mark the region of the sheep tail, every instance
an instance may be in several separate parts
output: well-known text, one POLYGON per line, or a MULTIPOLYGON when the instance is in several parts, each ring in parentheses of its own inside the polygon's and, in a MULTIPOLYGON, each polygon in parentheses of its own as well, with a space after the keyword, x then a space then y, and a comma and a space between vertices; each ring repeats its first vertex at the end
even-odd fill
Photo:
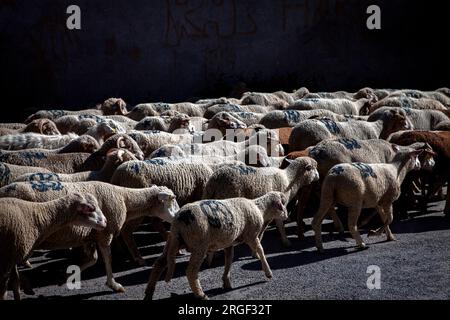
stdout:
POLYGON ((180 245, 177 234, 171 232, 169 235, 166 245, 167 247, 167 271, 165 279, 166 282, 170 282, 173 276, 175 270, 176 262, 176 256, 180 247, 180 245))

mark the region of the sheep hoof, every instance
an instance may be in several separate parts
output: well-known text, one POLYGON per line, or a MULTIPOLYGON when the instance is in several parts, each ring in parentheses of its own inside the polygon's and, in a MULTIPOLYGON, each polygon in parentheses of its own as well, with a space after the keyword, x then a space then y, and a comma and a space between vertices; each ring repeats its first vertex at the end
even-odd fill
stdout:
POLYGON ((232 287, 230 280, 223 280, 223 288, 228 290, 233 288, 232 287))
POLYGON ((26 262, 25 260, 24 266, 28 268, 33 268, 33 267, 29 261, 28 259, 26 262))
POLYGON ((118 283, 114 283, 112 284, 107 284, 107 286, 115 292, 118 293, 124 293, 125 291, 125 290, 122 285, 121 285, 118 283))
POLYGON ((196 298, 200 300, 209 300, 208 296, 207 295, 203 293, 202 295, 196 295, 196 298))
POLYGON ((394 237, 396 236, 391 235, 393 236, 388 236, 387 239, 387 241, 394 241, 398 240, 394 237))
POLYGON ((264 275, 269 279, 271 279, 273 276, 272 272, 269 272, 264 275))
POLYGON ((368 249, 368 247, 365 243, 361 243, 361 244, 357 246, 357 250, 361 251, 364 250, 368 249))
POLYGON ((152 301, 152 295, 148 294, 145 294, 143 301, 152 301))
POLYGON ((367 235, 368 237, 379 236, 380 236, 382 232, 381 232, 377 230, 369 230, 369 231, 367 235))

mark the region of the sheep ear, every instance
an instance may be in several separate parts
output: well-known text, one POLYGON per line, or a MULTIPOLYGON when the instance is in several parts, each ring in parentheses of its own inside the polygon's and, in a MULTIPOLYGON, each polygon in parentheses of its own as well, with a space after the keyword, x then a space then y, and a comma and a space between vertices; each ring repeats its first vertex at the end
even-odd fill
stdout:
POLYGON ((289 162, 287 163, 292 164, 294 161, 292 159, 286 158, 285 157, 286 162, 289 162))
POLYGON ((124 137, 119 137, 116 142, 117 146, 117 148, 122 148, 120 147, 124 146, 124 137))
POLYGON ((395 152, 399 152, 400 150, 400 146, 396 145, 397 144, 392 144, 392 148, 395 152))
POLYGON ((124 157, 125 151, 123 150, 118 150, 117 155, 117 156, 119 160, 119 161, 123 162, 124 160, 123 155, 124 157))
POLYGON ((283 203, 282 205, 281 201, 278 201, 278 200, 274 202, 274 207, 279 210, 281 211, 285 210, 283 208, 283 203))

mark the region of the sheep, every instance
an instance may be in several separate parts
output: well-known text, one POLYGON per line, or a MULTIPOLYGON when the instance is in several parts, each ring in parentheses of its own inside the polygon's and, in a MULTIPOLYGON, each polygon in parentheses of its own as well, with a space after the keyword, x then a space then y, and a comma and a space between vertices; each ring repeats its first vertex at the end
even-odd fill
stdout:
POLYGON ((135 125, 134 130, 157 130, 172 133, 176 130, 183 129, 189 130, 190 122, 190 117, 185 114, 179 114, 173 117, 160 117, 162 116, 154 117, 145 117, 135 125))
POLYGON ((210 119, 208 123, 207 129, 218 129, 223 134, 221 135, 225 135, 227 129, 231 129, 246 128, 247 126, 245 123, 240 120, 229 113, 227 112, 219 112, 210 119))
POLYGON ((374 111, 370 116, 371 121, 378 118, 382 118, 385 113, 395 110, 402 109, 406 114, 412 123, 415 130, 435 130, 439 125, 441 123, 445 124, 445 123, 449 122, 449 118, 445 114, 440 111, 434 110, 422 110, 409 108, 389 107, 383 107, 374 111))
POLYGON ((281 110, 272 111, 268 113, 261 119, 259 123, 270 129, 274 129, 284 127, 293 127, 301 122, 310 118, 314 116, 318 116, 333 117, 332 120, 339 121, 334 118, 334 116, 339 116, 342 122, 346 118, 342 115, 338 115, 331 111, 323 109, 317 109, 315 110, 306 110, 302 111, 294 110, 281 110))
MULTIPOLYGON (((289 141, 290 151, 300 151, 305 149, 310 146, 313 146, 322 141, 327 139, 340 138, 350 138, 366 140, 369 139, 386 139, 392 133, 401 130, 413 128, 411 121, 407 117, 403 110, 392 110, 384 115, 384 117, 373 122, 358 121, 336 122, 328 119, 314 120, 308 120, 304 121, 294 128, 291 134, 289 141)), ((371 120, 369 116, 369 121, 371 120)))
POLYGON ((123 99, 119 98, 109 98, 102 103, 97 105, 97 109, 100 109, 102 112, 102 114, 107 116, 110 115, 119 115, 126 116, 128 113, 126 102, 123 99))
POLYGON ((269 111, 276 110, 275 108, 269 106, 253 105, 246 105, 226 104, 217 104, 208 108, 204 113, 203 117, 207 119, 211 119, 214 115, 220 112, 248 112, 261 113, 265 114, 269 112, 269 111))
POLYGON ((267 151, 262 147, 257 145, 252 145, 237 154, 224 157, 218 156, 187 156, 180 147, 167 145, 160 149, 164 149, 164 155, 158 154, 158 157, 150 155, 150 159, 157 161, 164 161, 168 160, 172 163, 202 163, 216 165, 214 164, 230 163, 235 161, 239 161, 248 165, 262 167, 273 166, 272 158, 267 155, 267 151))
POLYGON ((450 99, 446 95, 441 92, 435 91, 431 91, 425 92, 417 90, 399 90, 391 93, 388 97, 405 97, 419 99, 425 98, 432 99, 438 101, 445 106, 450 106, 450 99))
POLYGON ((229 112, 227 113, 242 122, 248 127, 252 125, 254 125, 259 124, 262 118, 266 115, 265 113, 247 112, 229 112))
POLYGON ((298 100, 292 104, 287 107, 288 110, 310 110, 323 109, 331 111, 335 113, 343 115, 347 114, 352 115, 363 115, 368 114, 368 111, 373 101, 368 99, 363 98, 356 101, 352 101, 347 99, 327 99, 321 98, 319 99, 306 99, 298 100))
POLYGON ((421 166, 418 156, 421 151, 410 151, 404 153, 393 162, 388 164, 368 164, 362 163, 340 164, 333 167, 324 179, 319 210, 317 212, 312 221, 312 225, 315 235, 316 245, 319 252, 323 252, 323 248, 321 236, 321 224, 325 216, 329 211, 333 212, 335 204, 340 204, 348 207, 348 225, 350 233, 357 243, 358 250, 367 248, 357 229, 357 222, 362 208, 376 208, 384 224, 380 231, 384 231, 387 236, 387 240, 391 241, 395 239, 389 227, 393 219, 393 214, 392 203, 400 197, 400 187, 407 173, 413 170, 419 170, 421 166))
MULTIPOLYGON (((225 166, 216 171, 209 179, 205 187, 203 195, 203 199, 221 199, 237 197, 245 197, 251 199, 258 197, 270 191, 276 191, 283 192, 288 200, 291 201, 302 186, 306 186, 319 179, 319 174, 317 170, 317 163, 314 159, 307 157, 294 159, 285 170, 271 167, 265 168, 253 168, 243 165, 225 166)), ((285 246, 289 246, 290 243, 286 236, 284 229, 280 221, 277 221, 277 225, 282 237, 282 241, 285 246)))
POLYGON ((89 193, 97 199, 100 207, 108 222, 106 228, 98 233, 83 227, 66 227, 54 233, 35 248, 50 250, 83 246, 91 259, 80 267, 81 271, 95 264, 97 257, 96 248, 91 246, 93 240, 100 249, 104 260, 107 276, 107 286, 116 292, 124 292, 124 288, 114 280, 111 264, 111 252, 110 245, 114 236, 119 234, 122 227, 127 220, 135 219, 146 216, 156 216, 166 221, 171 222, 175 213, 179 208, 173 192, 165 187, 153 186, 149 188, 133 189, 116 186, 106 183, 95 181, 72 183, 65 183, 57 181, 39 180, 34 180, 27 182, 14 183, 0 189, 0 198, 9 197, 15 197, 20 199, 38 202, 50 201, 75 192, 89 193))
POLYGON ((156 284, 167 265, 166 281, 170 281, 174 271, 176 254, 182 244, 191 252, 186 274, 191 288, 196 298, 208 299, 202 289, 198 277, 200 267, 207 253, 213 251, 225 249, 225 267, 222 279, 224 288, 231 288, 230 273, 234 250, 233 246, 237 243, 242 242, 246 243, 261 261, 263 270, 267 278, 272 278, 272 273, 268 264, 258 236, 263 230, 265 224, 273 219, 287 219, 287 214, 285 206, 286 200, 281 193, 271 192, 253 200, 238 198, 223 200, 204 200, 183 206, 176 215, 171 226, 170 235, 162 254, 156 261, 153 266, 145 292, 145 300, 152 300, 156 284))
MULTIPOLYGON (((137 159, 142 160, 144 159, 144 153, 134 139, 132 139, 129 135, 125 134, 115 134, 104 142, 100 148, 89 156, 80 166, 75 172, 86 171, 91 171, 100 170, 103 166, 105 157, 110 150, 117 148, 122 149, 126 149, 132 153, 137 159)), ((73 173, 71 172, 60 172, 63 173, 73 173)))
POLYGON ((51 171, 47 169, 43 168, 27 166, 23 166, 11 164, 0 162, 0 188, 7 185, 14 181, 19 177, 25 174, 34 173, 34 172, 51 173, 51 171))
POLYGON ((17 150, 33 148, 56 149, 64 146, 70 142, 78 137, 78 135, 70 133, 66 135, 49 136, 40 134, 32 133, 27 133, 23 134, 14 134, 2 136, 0 138, 0 149, 13 150, 17 150))
POLYGON ((122 123, 112 119, 103 116, 93 115, 69 115, 58 118, 54 121, 60 131, 64 134, 70 132, 78 134, 86 134, 91 128, 101 124, 109 126, 113 130, 118 133, 125 133, 128 128, 128 126, 122 123))
MULTIPOLYGON (((436 164, 431 175, 426 175, 430 178, 434 177, 436 188, 437 189, 445 184, 450 182, 450 132, 436 131, 431 132, 427 131, 405 131, 403 132, 399 132, 391 135, 388 140, 392 143, 403 145, 406 145, 417 142, 421 142, 429 144, 437 155, 435 158, 436 164)), ((450 192, 447 191, 446 203, 443 214, 450 215, 450 192)), ((435 192, 431 192, 432 195, 435 192)))
MULTIPOLYGON (((181 205, 191 202, 200 200, 207 181, 214 171, 214 167, 203 162, 179 163, 161 159, 153 160, 142 161, 129 161, 119 166, 115 171, 111 179, 111 184, 132 188, 139 188, 148 187, 152 185, 159 185, 168 187, 176 194, 178 203, 181 205)), ((132 236, 133 231, 137 228, 143 219, 128 223, 122 231, 122 236, 134 260, 140 265, 145 265, 145 262, 140 255, 132 236)))
MULTIPOLYGON (((298 196, 297 218, 298 234, 299 238, 303 238, 304 231, 302 222, 306 208, 310 202, 311 192, 316 189, 320 190, 321 182, 331 168, 336 165, 343 163, 361 162, 366 163, 387 163, 392 162, 399 152, 418 150, 431 150, 425 143, 412 143, 406 147, 401 147, 384 140, 376 139, 363 140, 359 139, 345 138, 346 139, 329 140, 325 140, 312 147, 308 147, 307 149, 290 153, 286 158, 292 160, 298 157, 308 156, 316 160, 318 172, 321 178, 318 183, 303 187, 298 196)), ((335 220, 335 226, 341 234, 343 231, 342 225, 339 220, 335 220)), ((286 168, 290 163, 284 160, 280 167, 282 169, 286 168)))
POLYGON ((143 152, 144 158, 148 158, 150 155, 152 153, 159 148, 167 144, 177 144, 181 143, 186 144, 186 143, 190 144, 195 140, 202 141, 201 137, 196 138, 196 136, 189 133, 181 134, 174 134, 161 131, 157 130, 147 131, 139 131, 135 130, 133 131, 129 131, 128 134, 139 146, 143 152))
POLYGON ((241 105, 257 105, 271 107, 275 109, 283 109, 290 104, 294 102, 294 98, 291 95, 281 91, 272 93, 248 92, 244 93, 241 99, 241 105))
POLYGON ((12 134, 18 134, 22 133, 31 132, 47 135, 59 135, 60 133, 55 123, 48 119, 38 119, 30 122, 29 124, 17 129, 11 128, 7 128, 0 126, 0 136, 12 134))
POLYGON ((382 107, 388 106, 393 107, 397 107, 426 110, 429 109, 442 111, 446 111, 448 109, 441 103, 433 99, 424 98, 418 99, 411 98, 405 97, 397 97, 391 98, 387 97, 387 98, 381 100, 373 104, 369 109, 369 114, 373 113, 376 110, 382 107))
POLYGON ((140 104, 136 106, 131 110, 127 116, 132 120, 139 121, 148 116, 160 116, 164 112, 170 110, 180 112, 192 117, 202 117, 204 113, 207 108, 213 105, 213 103, 198 104, 186 102, 173 104, 159 102, 157 103, 150 103, 140 104))
MULTIPOLYGON (((261 130, 252 135, 248 140, 240 142, 233 142, 225 140, 214 141, 214 142, 203 144, 194 143, 188 144, 177 144, 176 146, 180 147, 186 154, 194 155, 227 156, 239 153, 250 145, 260 145, 266 149, 268 155, 283 154, 282 148, 279 144, 278 134, 272 130, 261 130)), ((159 148, 155 154, 157 157, 159 148)))
POLYGON ((35 248, 55 232, 71 225, 82 226, 86 228, 93 228, 100 231, 106 228, 107 221, 100 208, 97 201, 92 195, 85 193, 75 193, 49 202, 35 203, 13 198, 6 198, 0 199, 0 207, 4 209, 0 214, 0 240, 2 244, 0 248, 0 288, 0 300, 6 299, 7 281, 11 280, 15 300, 20 300, 19 276, 16 264, 24 263, 32 253, 35 248))
POLYGON ((15 182, 20 182, 31 181, 37 178, 48 177, 48 178, 63 182, 72 182, 95 181, 109 182, 116 168, 123 163, 133 160, 138 160, 132 153, 125 149, 113 149, 107 153, 105 163, 100 171, 88 171, 69 174, 54 174, 45 176, 46 172, 34 171, 30 173, 22 175, 13 180, 15 182))
POLYGON ((84 162, 92 155, 88 153, 64 153, 60 154, 56 153, 50 153, 42 151, 22 151, 18 153, 12 153, 0 152, 0 161, 10 164, 25 166, 41 167, 56 173, 73 173, 81 170, 84 162))

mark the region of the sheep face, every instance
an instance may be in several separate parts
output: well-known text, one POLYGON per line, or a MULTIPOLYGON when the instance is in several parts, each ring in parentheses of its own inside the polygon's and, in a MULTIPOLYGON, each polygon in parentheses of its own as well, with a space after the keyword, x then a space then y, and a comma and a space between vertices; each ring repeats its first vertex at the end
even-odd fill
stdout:
POLYGON ((127 115, 128 113, 126 106, 126 104, 124 100, 119 98, 109 98, 101 104, 100 108, 102 111, 104 115, 127 115))
MULTIPOLYGON (((383 132, 381 138, 387 138, 391 134, 398 131, 407 130, 413 130, 414 126, 408 117, 405 111, 401 109, 397 109, 393 110, 388 110, 381 116, 384 121, 383 132)), ((369 121, 373 121, 369 116, 369 121)))
POLYGON ((288 167, 295 168, 297 177, 301 182, 304 186, 311 184, 311 183, 319 180, 319 173, 317 169, 317 161, 309 157, 300 157, 293 160, 286 159, 286 161, 290 163, 288 167))
POLYGON ((222 133, 224 133, 226 129, 232 129, 247 128, 247 127, 244 122, 241 121, 227 112, 220 112, 214 116, 209 122, 208 127, 208 129, 217 129, 221 130, 222 133))
MULTIPOLYGON (((104 145, 107 150, 105 150, 106 152, 112 148, 126 149, 128 150, 135 155, 138 160, 144 160, 144 154, 137 144, 131 137, 124 135, 114 138, 117 136, 110 137, 111 141, 105 141, 104 145), (115 139, 115 144, 114 145, 114 141, 115 139)), ((103 145, 102 148, 100 149, 103 149, 103 145)))
POLYGON ((106 218, 99 207, 97 200, 91 195, 87 194, 83 195, 76 192, 73 196, 77 198, 75 202, 75 210, 77 214, 76 218, 74 222, 75 225, 84 226, 89 228, 93 228, 97 230, 102 230, 107 227, 107 222, 106 218))
POLYGON ((79 152, 89 153, 93 153, 99 149, 100 147, 99 143, 94 138, 90 136, 85 135, 80 137, 72 142, 74 149, 79 150, 81 150, 79 152))
POLYGON ((157 216, 163 220, 168 222, 172 222, 176 213, 178 212, 180 208, 176 200, 176 197, 173 192, 169 189, 165 187, 156 187, 159 188, 158 195, 158 205, 152 208, 156 216, 157 216))
POLYGON ((137 159, 132 153, 125 149, 111 149, 107 154, 107 159, 112 162, 117 166, 128 161, 137 160, 137 159))
POLYGON ((287 220, 288 218, 288 213, 286 207, 288 201, 284 194, 283 194, 279 192, 271 192, 266 195, 269 199, 268 201, 269 205, 268 204, 268 209, 272 218, 278 218, 282 220, 287 220))

